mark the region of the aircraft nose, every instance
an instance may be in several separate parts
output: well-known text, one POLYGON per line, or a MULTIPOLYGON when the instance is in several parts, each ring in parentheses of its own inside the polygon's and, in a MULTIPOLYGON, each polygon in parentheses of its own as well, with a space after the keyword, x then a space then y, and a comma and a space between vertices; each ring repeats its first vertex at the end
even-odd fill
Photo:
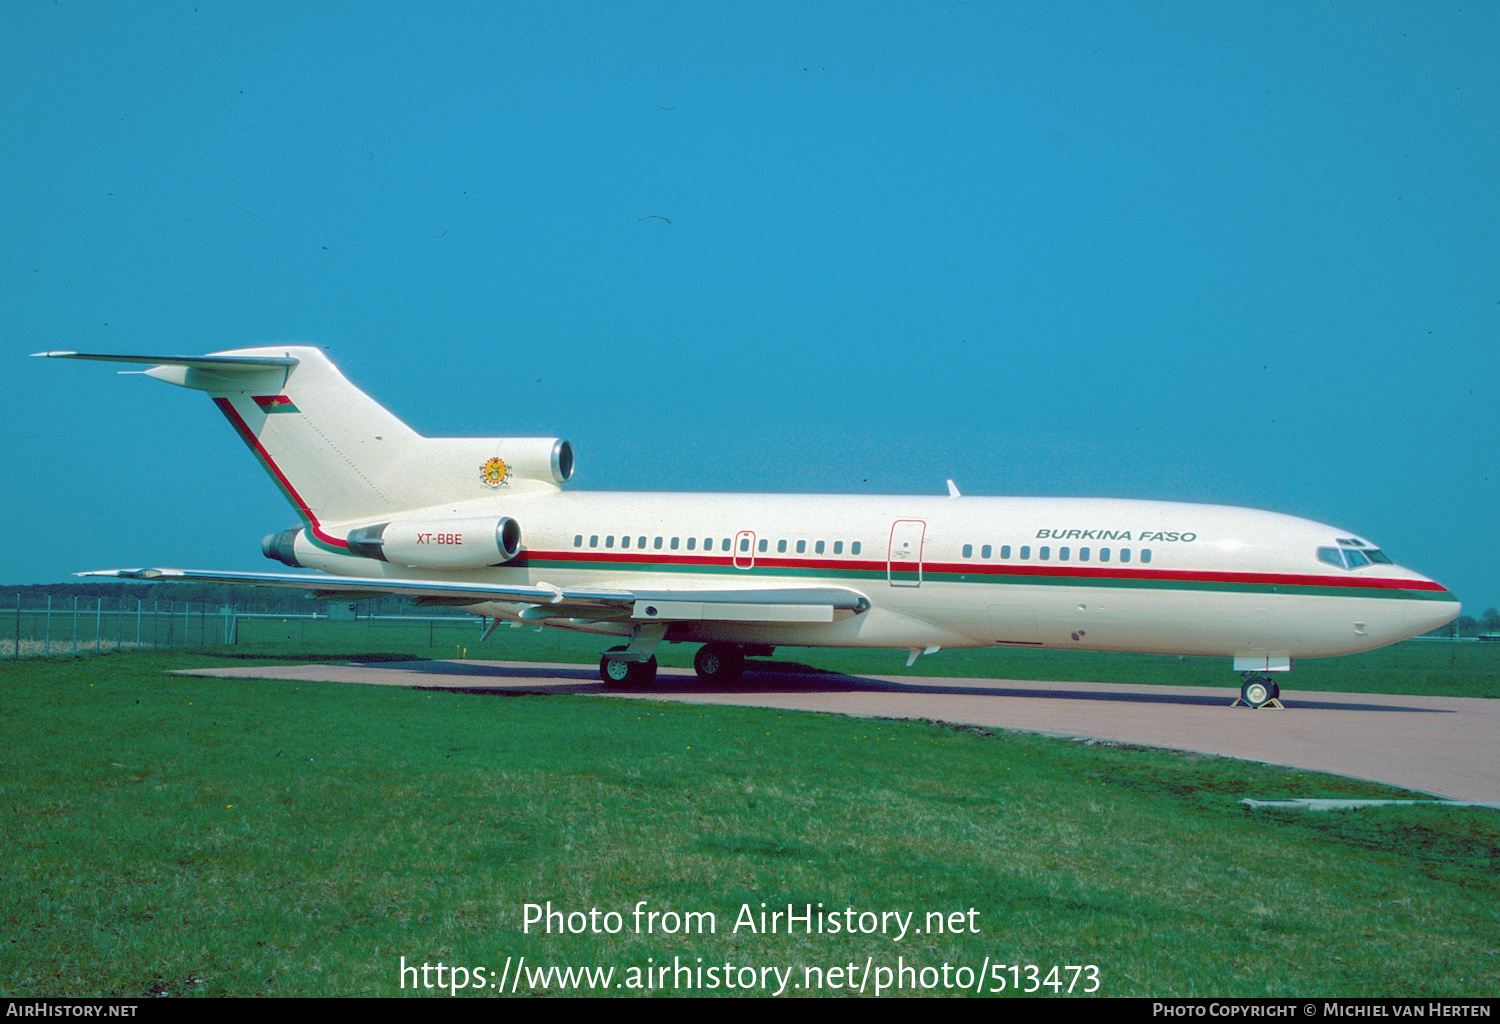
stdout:
POLYGON ((1433 602, 1433 607, 1414 617, 1413 624, 1415 631, 1412 635, 1421 635, 1441 627, 1453 621, 1461 614, 1462 606, 1459 602, 1455 601, 1433 602))
POLYGON ((1428 601, 1409 618, 1411 632, 1413 636, 1421 635, 1441 627, 1455 620, 1462 613, 1462 606, 1445 587, 1433 580, 1419 574, 1413 573, 1414 577, 1429 586, 1423 589, 1437 599, 1428 601))

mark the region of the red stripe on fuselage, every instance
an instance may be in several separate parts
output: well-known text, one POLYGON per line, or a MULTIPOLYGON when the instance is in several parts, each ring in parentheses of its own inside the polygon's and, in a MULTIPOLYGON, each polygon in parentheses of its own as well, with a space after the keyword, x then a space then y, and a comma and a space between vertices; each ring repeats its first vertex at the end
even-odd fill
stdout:
POLYGON ((310 533, 321 542, 339 548, 348 549, 347 541, 327 534, 322 530, 314 514, 262 445, 259 440, 227 398, 218 397, 213 400, 242 438, 288 496, 308 525, 310 533))
MULTIPOLYGON (((1364 577, 1336 577, 1320 575, 1133 568, 1099 568, 1078 566, 1010 565, 989 565, 925 562, 920 566, 924 574, 963 574, 981 576, 1019 576, 1122 580, 1149 580, 1297 586, 1316 586, 1358 589, 1385 589, 1446 592, 1446 588, 1434 581, 1364 577)), ((530 559, 561 562, 604 563, 626 567, 661 564, 669 570, 672 565, 716 567, 732 572, 743 572, 734 566, 732 555, 710 556, 648 552, 640 553, 565 550, 549 552, 532 550, 525 553, 530 559)), ((756 556, 755 567, 809 570, 886 572, 887 561, 771 558, 756 556)), ((916 573, 916 565, 897 567, 898 572, 916 573)))
POLYGON ((1432 581, 1367 577, 1335 577, 1327 575, 1134 568, 1109 569, 1078 566, 1042 566, 1028 565, 976 566, 970 563, 925 563, 924 571, 989 575, 1017 575, 1083 578, 1180 580, 1185 581, 1272 585, 1338 587, 1360 589, 1392 589, 1446 592, 1446 588, 1432 581))

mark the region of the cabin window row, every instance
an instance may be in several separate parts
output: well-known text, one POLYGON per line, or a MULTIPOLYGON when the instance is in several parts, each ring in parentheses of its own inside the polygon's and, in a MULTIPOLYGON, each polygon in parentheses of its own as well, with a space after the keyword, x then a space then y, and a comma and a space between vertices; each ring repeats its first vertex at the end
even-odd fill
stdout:
MULTIPOLYGON (((1097 561, 1106 563, 1115 558, 1122 563, 1130 563, 1132 559, 1132 548, 1099 548, 1096 552, 1089 547, 1081 547, 1076 550, 1077 561, 1090 562, 1097 553, 1097 561)), ((1056 549, 1057 561, 1069 561, 1073 559, 1074 551, 1067 545, 1056 549)), ((1036 560, 1047 561, 1052 559, 1053 549, 1049 546, 1042 546, 1036 549, 1036 560)), ((1000 545, 998 557, 1002 560, 1011 560, 1013 549, 1011 545, 1000 545)), ((1032 560, 1033 548, 1023 544, 1019 549, 1019 559, 1025 561, 1032 560)), ((979 547, 980 559, 992 559, 994 552, 993 546, 986 544, 979 547)), ((1139 562, 1149 564, 1152 560, 1152 549, 1140 549, 1139 562)), ((962 557, 974 558, 974 544, 965 544, 962 548, 962 557)))
MULTIPOLYGON (((684 538, 658 536, 654 537, 622 535, 618 539, 620 548, 643 550, 649 548, 653 550, 699 550, 700 539, 695 536, 684 538)), ((792 549, 798 554, 814 553, 820 555, 828 553, 843 555, 847 545, 841 540, 832 542, 799 540, 793 542, 783 539, 776 542, 776 553, 787 553, 792 549)), ((734 550, 736 542, 730 538, 703 537, 701 541, 701 550, 707 552, 717 550, 728 553, 734 550)), ((616 548, 616 535, 588 535, 586 547, 600 548, 616 548)), ((738 542, 739 553, 751 553, 751 541, 749 537, 739 537, 738 542)), ((770 542, 766 539, 759 539, 754 550, 763 554, 770 553, 770 542)), ((849 555, 860 555, 862 548, 861 541, 848 542, 847 548, 849 555)), ((573 546, 579 548, 585 547, 585 536, 575 535, 573 546)))

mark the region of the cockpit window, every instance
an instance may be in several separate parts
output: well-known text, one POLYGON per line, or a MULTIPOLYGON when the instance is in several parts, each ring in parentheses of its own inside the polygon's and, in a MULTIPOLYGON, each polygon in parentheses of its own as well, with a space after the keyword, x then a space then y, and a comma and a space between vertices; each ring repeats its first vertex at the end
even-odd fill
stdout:
POLYGON ((1392 560, 1377 548, 1346 548, 1322 547, 1317 549, 1317 557, 1321 561, 1334 566, 1354 570, 1374 563, 1385 564, 1392 564, 1392 560))

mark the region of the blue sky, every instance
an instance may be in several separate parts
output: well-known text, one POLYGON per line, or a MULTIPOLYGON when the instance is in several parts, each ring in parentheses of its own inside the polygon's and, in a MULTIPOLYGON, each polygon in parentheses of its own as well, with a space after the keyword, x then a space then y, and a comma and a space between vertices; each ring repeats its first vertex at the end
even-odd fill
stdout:
POLYGON ((575 443, 579 488, 941 493, 950 475, 970 494, 1099 495, 1241 504, 1302 515, 1362 533, 1453 589, 1472 613, 1500 602, 1500 559, 1486 541, 1500 515, 1496 463, 1500 290, 1500 7, 1468 4, 370 4, 78 3, 10 3, 0 21, 0 306, 6 313, 9 399, 0 410, 11 582, 55 581, 78 569, 143 564, 265 569, 258 538, 296 519, 205 397, 96 366, 24 359, 37 349, 191 353, 293 340, 323 346, 355 382, 427 435, 557 434, 575 443))

